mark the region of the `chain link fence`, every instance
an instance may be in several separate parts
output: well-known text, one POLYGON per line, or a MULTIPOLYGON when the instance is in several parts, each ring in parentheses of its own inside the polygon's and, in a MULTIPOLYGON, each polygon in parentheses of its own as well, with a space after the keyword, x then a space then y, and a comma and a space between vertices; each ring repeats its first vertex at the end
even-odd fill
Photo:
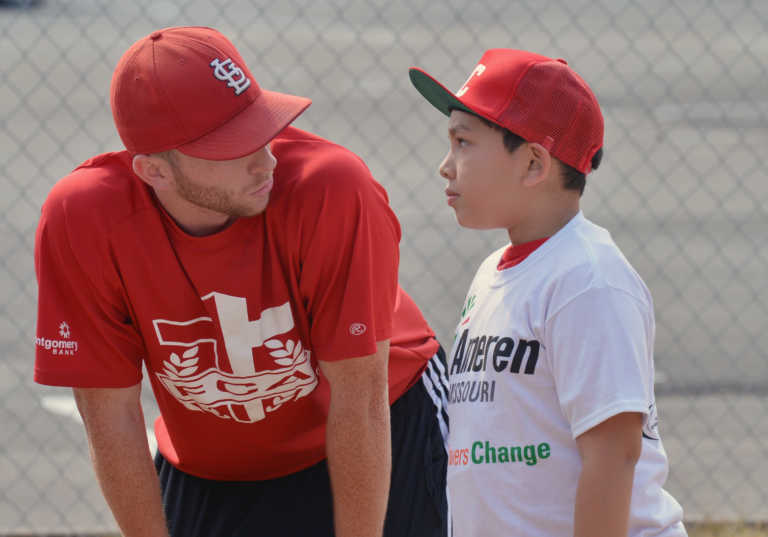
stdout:
MULTIPOLYGON (((463 297, 477 264, 492 249, 506 242, 502 232, 480 233, 459 228, 444 201, 436 168, 447 146, 446 121, 409 86, 407 67, 418 65, 457 89, 487 47, 524 48, 565 59, 591 83, 603 107, 606 123, 605 157, 600 170, 590 177, 582 205, 587 215, 610 231, 654 293, 657 321, 657 391, 662 433, 672 465, 667 488, 681 501, 688 521, 733 520, 749 522, 768 520, 768 225, 768 182, 763 161, 768 147, 768 2, 761 0, 283 0, 171 0, 161 1, 55 0, 0 3, 0 359, 0 533, 87 533, 116 530, 89 465, 87 444, 69 392, 32 384, 36 290, 33 268, 33 238, 41 204, 53 183, 90 155, 120 148, 107 103, 111 71, 125 48, 157 27, 192 24, 216 27, 233 39, 261 86, 314 98, 314 103, 296 124, 340 143, 361 155, 387 190, 403 226, 401 276, 404 284, 448 347, 463 297)), ((144 392, 148 422, 156 415, 150 393, 144 392)))

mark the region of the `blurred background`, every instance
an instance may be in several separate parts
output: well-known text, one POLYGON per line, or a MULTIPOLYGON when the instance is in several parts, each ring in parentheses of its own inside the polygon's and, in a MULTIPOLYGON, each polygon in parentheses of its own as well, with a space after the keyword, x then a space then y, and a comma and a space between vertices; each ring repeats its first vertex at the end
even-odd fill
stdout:
MULTIPOLYGON (((667 488, 683 505, 687 521, 768 521, 768 180, 764 165, 768 144, 768 2, 761 0, 321 0, 137 0, 130 2, 99 0, 0 1, 0 411, 0 534, 92 533, 116 530, 91 470, 85 438, 69 390, 41 387, 32 382, 36 310, 33 241, 41 204, 55 181, 92 155, 121 148, 109 112, 108 91, 112 69, 124 50, 138 38, 167 25, 207 25, 223 31, 236 45, 262 87, 311 97, 314 103, 296 124, 358 152, 387 190, 403 227, 401 278, 446 347, 450 347, 464 294, 476 267, 489 251, 506 243, 505 233, 468 231, 459 228, 443 196, 444 183, 435 170, 447 147, 446 120, 410 86, 407 68, 420 66, 456 91, 488 47, 523 48, 566 60, 590 83, 602 105, 606 123, 605 155, 600 169, 589 177, 582 208, 588 217, 608 229, 653 292, 657 317, 656 378, 661 433, 672 464, 667 488)), ((157 412, 147 389, 143 395, 148 426, 157 412)))

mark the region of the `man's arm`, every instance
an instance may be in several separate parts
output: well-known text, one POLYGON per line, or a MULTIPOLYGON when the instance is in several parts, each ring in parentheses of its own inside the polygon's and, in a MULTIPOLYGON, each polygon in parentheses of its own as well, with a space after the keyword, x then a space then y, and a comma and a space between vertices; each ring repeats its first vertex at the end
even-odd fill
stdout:
POLYGON ((640 455, 642 447, 642 414, 633 412, 625 412, 612 417, 579 436, 576 440, 582 463, 582 469, 578 485, 575 507, 574 537, 626 537, 628 533, 628 525, 631 497, 635 466, 640 455))
POLYGON ((381 537, 388 500, 391 469, 391 439, 387 376, 388 368, 389 341, 377 342, 377 352, 373 355, 330 362, 320 360, 320 368, 330 384, 330 406, 327 421, 327 458, 333 494, 334 517, 337 537, 381 537))
POLYGON ((93 464, 104 496, 122 532, 125 537, 169 537, 162 505, 159 482, 150 454, 139 396, 141 388, 140 383, 128 388, 77 388, 73 389, 78 408, 85 424, 93 464))

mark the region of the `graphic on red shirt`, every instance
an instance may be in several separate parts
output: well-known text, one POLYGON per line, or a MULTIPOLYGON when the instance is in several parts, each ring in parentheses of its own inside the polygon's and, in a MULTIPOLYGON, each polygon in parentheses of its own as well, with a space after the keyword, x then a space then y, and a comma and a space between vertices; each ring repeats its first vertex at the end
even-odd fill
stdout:
POLYGON ((257 320, 248 320, 246 299, 214 292, 201 298, 205 301, 213 301, 218 315, 219 327, 210 316, 184 321, 154 319, 153 323, 159 344, 173 348, 157 377, 165 388, 188 409, 209 412, 221 418, 250 423, 265 419, 267 412, 274 412, 286 402, 304 397, 313 391, 318 383, 318 377, 311 364, 310 353, 298 338, 281 340, 277 336, 288 333, 295 325, 289 303, 263 310, 257 320), (265 346, 277 369, 257 369, 253 356, 253 348, 265 346), (215 366, 200 370, 201 345, 209 348, 215 366), (217 329, 221 333, 226 350, 227 360, 217 350, 217 329))

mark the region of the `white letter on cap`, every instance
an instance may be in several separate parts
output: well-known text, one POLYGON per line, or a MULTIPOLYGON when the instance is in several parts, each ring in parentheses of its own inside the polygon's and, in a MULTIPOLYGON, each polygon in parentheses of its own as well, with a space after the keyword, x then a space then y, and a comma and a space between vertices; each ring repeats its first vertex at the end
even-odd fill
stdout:
POLYGON ((222 62, 217 58, 210 63, 210 67, 214 67, 214 75, 217 79, 228 82, 227 86, 235 88, 235 94, 239 95, 249 87, 251 83, 250 79, 246 77, 244 72, 229 58, 222 62), (226 69, 228 65, 230 68, 226 69))
POLYGON ((456 96, 459 97, 463 96, 469 89, 469 83, 471 79, 475 76, 481 76, 484 72, 486 70, 486 66, 483 64, 478 64, 472 72, 462 87, 456 92, 456 96))

